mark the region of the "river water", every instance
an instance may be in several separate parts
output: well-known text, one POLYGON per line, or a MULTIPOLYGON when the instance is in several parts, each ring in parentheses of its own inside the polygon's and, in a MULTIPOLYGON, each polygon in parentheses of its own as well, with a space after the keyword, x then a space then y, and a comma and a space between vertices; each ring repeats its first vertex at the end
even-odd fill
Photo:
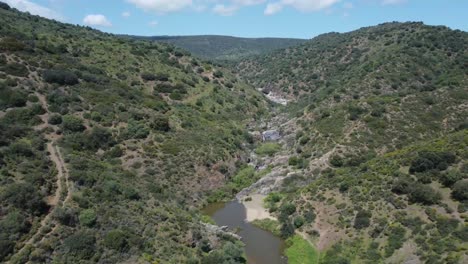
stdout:
POLYGON ((247 262, 250 264, 286 264, 287 262, 286 258, 282 255, 285 248, 285 244, 283 240, 273 235, 272 233, 259 228, 245 221, 246 217, 246 211, 244 205, 236 201, 233 201, 228 203, 214 203, 207 206, 203 211, 205 214, 211 216, 218 226, 228 226, 230 230, 241 229, 238 233, 242 238, 242 240, 245 244, 245 250, 247 258, 247 262))

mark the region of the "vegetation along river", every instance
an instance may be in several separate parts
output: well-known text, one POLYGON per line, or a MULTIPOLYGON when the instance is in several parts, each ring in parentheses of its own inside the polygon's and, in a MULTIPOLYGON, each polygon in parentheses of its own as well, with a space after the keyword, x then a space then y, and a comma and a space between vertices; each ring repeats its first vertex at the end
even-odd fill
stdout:
POLYGON ((205 214, 211 216, 218 226, 228 226, 230 230, 241 229, 238 233, 242 238, 242 240, 245 244, 245 250, 247 258, 247 262, 250 264, 287 264, 287 259, 282 255, 286 245, 283 240, 273 235, 272 233, 259 228, 246 221, 246 210, 243 204, 236 201, 225 203, 214 203, 209 205, 203 210, 205 214))

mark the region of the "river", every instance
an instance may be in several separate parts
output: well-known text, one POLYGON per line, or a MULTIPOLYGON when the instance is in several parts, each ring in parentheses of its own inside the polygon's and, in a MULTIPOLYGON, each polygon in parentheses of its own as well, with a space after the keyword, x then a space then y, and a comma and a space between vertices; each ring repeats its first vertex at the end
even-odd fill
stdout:
POLYGON ((203 211, 205 214, 211 216, 218 226, 228 226, 230 230, 241 229, 238 233, 242 238, 242 240, 245 244, 245 250, 247 258, 247 262, 250 264, 287 264, 287 259, 282 255, 285 248, 285 244, 283 240, 273 235, 272 233, 259 228, 246 221, 246 210, 243 204, 236 201, 225 203, 214 203, 207 206, 203 211))

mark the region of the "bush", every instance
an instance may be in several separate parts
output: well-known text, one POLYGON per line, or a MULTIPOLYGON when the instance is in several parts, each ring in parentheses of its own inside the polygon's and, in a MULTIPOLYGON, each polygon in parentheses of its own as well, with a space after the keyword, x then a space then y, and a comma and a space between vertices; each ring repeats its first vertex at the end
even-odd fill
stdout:
POLYGON ((462 174, 460 172, 453 170, 440 174, 439 179, 440 182, 446 187, 450 187, 454 185, 455 183, 463 178, 462 174))
POLYGON ((51 114, 49 117, 48 122, 49 124, 54 125, 58 125, 62 123, 62 116, 59 114, 51 114))
POLYGON ((410 189, 409 195, 409 199, 411 202, 424 204, 429 205, 438 203, 441 199, 441 195, 428 185, 426 185, 419 183, 415 183, 410 189))
POLYGON ((8 74, 20 77, 26 77, 29 73, 29 71, 26 66, 23 65, 18 63, 10 63, 0 69, 1 70, 2 70, 8 74))
POLYGON ((280 232, 282 238, 285 239, 286 239, 292 236, 293 235, 295 230, 293 225, 288 221, 281 225, 280 232))
POLYGON ((281 149, 281 146, 279 144, 275 143, 265 143, 261 145, 255 150, 255 153, 261 156, 267 156, 265 155, 272 156, 281 149))
POLYGON ((214 77, 217 78, 222 78, 223 77, 223 73, 219 70, 216 70, 213 74, 214 77))
POLYGON ((78 76, 74 73, 70 71, 64 70, 45 70, 42 75, 44 80, 45 81, 49 83, 56 83, 62 85, 74 85, 79 83, 78 76))
POLYGON ((92 209, 86 209, 82 211, 79 216, 79 221, 81 225, 91 227, 95 225, 97 218, 95 211, 92 209))
POLYGON ((302 216, 298 216, 296 217, 295 217, 293 222, 294 224, 294 226, 295 228, 299 228, 304 225, 305 221, 304 217, 302 216))
POLYGON ((79 231, 74 234, 68 237, 64 240, 63 245, 68 256, 76 257, 74 258, 78 259, 90 259, 94 255, 96 239, 92 233, 88 231, 79 231))
POLYGON ((141 74, 141 78, 146 81, 152 81, 156 80, 156 75, 151 73, 146 72, 141 74))
POLYGON ((453 198, 459 201, 463 201, 468 200, 468 181, 466 180, 460 180, 453 185, 452 194, 451 194, 453 198))
POLYGON ((127 237, 126 233, 121 230, 117 229, 109 231, 105 236, 104 239, 104 245, 109 248, 120 251, 122 251, 126 249, 128 243, 127 241, 127 237))
POLYGON ((370 226, 370 219, 372 216, 372 214, 371 213, 366 211, 360 210, 355 217, 354 226, 357 229, 361 229, 366 228, 370 226))
POLYGON ((48 208, 39 192, 29 183, 12 183, 14 184, 7 185, 1 190, 0 195, 0 201, 2 201, 12 205, 20 209, 26 210, 32 213, 45 213, 48 208))
POLYGON ((81 132, 85 130, 85 126, 83 124, 83 120, 80 118, 76 117, 72 115, 64 115, 62 119, 62 128, 63 128, 65 132, 81 132))
POLYGON ((439 152, 423 151, 418 153, 418 157, 412 161, 409 169, 410 173, 420 172, 424 172, 430 170, 437 170, 441 171, 447 169, 448 165, 455 162, 456 156, 449 152, 439 152))

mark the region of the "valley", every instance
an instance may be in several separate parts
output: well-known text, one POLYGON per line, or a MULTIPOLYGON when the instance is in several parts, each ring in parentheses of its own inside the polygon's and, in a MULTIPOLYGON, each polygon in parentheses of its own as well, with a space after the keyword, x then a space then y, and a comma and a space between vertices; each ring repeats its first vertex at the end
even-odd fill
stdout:
POLYGON ((327 33, 309 40, 285 39, 245 39, 220 36, 168 37, 169 41, 109 34, 87 27, 63 23, 22 12, 2 4, 0 10, 0 263, 198 263, 207 264, 257 263, 322 264, 351 263, 466 263, 468 259, 468 33, 441 26, 429 26, 418 22, 386 23, 345 33, 327 33))

